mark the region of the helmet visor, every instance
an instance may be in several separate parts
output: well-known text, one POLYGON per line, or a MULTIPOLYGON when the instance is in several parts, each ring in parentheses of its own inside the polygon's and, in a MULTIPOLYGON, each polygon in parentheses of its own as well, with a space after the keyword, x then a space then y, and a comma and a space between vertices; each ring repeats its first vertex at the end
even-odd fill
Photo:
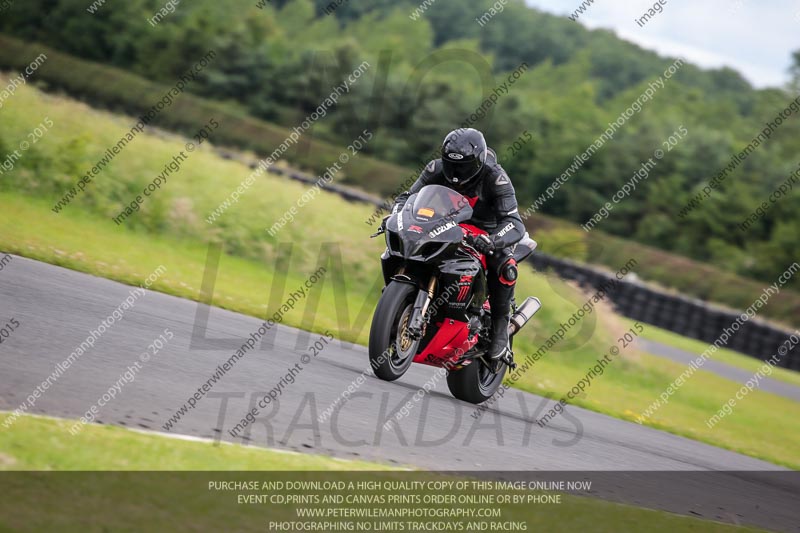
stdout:
POLYGON ((444 174, 448 181, 455 182, 464 182, 476 176, 480 171, 483 165, 481 161, 477 158, 472 158, 462 161, 457 162, 444 158, 442 161, 444 174))

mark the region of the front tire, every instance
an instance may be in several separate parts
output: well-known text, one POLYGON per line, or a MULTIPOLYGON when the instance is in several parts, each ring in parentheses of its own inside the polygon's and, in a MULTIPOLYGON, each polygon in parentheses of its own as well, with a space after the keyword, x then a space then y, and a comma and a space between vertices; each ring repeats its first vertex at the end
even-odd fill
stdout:
POLYGON ((369 360, 374 373, 379 378, 386 381, 393 381, 401 377, 408 369, 412 363, 420 340, 413 340, 408 337, 406 328, 410 319, 417 290, 413 285, 392 281, 384 290, 375 311, 371 326, 369 340, 369 360))
POLYGON ((507 367, 506 363, 501 363, 499 371, 493 372, 481 358, 476 358, 472 363, 458 370, 448 373, 447 378, 448 387, 452 395, 458 399, 474 404, 479 404, 491 398, 500 386, 506 373, 507 367))

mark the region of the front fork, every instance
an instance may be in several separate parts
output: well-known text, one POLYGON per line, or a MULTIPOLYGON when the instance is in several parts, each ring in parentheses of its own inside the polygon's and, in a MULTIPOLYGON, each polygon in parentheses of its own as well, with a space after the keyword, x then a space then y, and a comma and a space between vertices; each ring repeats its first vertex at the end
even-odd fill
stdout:
POLYGON ((422 338, 424 333, 425 317, 430 303, 435 293, 437 281, 436 276, 432 275, 428 284, 427 290, 420 289, 414 303, 408 329, 408 333, 411 338, 415 340, 422 338))

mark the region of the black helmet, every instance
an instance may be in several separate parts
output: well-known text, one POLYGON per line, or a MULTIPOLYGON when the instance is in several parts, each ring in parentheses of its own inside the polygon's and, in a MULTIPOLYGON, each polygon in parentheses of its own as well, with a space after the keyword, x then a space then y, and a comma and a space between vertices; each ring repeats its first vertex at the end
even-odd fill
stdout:
POLYGON ((449 133, 444 140, 442 147, 442 154, 443 170, 445 178, 451 185, 461 188, 478 178, 486 162, 488 148, 484 136, 480 131, 470 128, 460 128, 449 133))

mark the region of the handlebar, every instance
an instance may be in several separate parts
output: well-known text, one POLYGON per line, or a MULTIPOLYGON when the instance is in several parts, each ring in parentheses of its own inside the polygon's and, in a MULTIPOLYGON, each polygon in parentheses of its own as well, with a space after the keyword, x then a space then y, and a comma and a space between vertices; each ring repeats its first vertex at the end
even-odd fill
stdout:
MULTIPOLYGON (((466 234, 462 240, 462 244, 464 244, 468 246, 474 250, 480 253, 478 249, 474 246, 474 238, 471 234, 466 234)), ((490 256, 494 256, 494 251, 489 250, 491 251, 484 255, 490 256)))

